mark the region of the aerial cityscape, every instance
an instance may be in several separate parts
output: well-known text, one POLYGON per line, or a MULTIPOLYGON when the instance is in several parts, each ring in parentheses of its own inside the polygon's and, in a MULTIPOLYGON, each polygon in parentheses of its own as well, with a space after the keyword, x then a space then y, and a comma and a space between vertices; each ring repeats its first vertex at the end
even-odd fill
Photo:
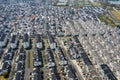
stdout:
POLYGON ((0 0, 0 80, 120 80, 120 0, 0 0))

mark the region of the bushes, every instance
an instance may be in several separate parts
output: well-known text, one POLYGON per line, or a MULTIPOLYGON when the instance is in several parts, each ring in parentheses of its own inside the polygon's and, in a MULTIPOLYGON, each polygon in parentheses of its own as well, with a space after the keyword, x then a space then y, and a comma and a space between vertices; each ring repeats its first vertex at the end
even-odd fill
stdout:
POLYGON ((120 20, 120 12, 117 10, 115 9, 111 11, 112 15, 118 20, 120 20))
POLYGON ((115 26, 115 24, 112 19, 111 19, 106 15, 103 15, 99 16, 99 19, 104 22, 108 25, 115 26))

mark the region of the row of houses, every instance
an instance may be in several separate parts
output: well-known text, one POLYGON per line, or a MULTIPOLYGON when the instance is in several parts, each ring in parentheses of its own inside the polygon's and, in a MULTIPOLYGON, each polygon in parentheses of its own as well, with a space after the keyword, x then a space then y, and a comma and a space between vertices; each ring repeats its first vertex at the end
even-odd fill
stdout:
POLYGON ((51 34, 50 32, 46 32, 48 39, 48 43, 49 41, 50 47, 51 49, 55 49, 56 47, 56 43, 54 38, 51 34))
POLYGON ((30 79, 33 80, 43 80, 42 72, 41 71, 38 67, 37 67, 33 69, 33 71, 30 76, 31 76, 30 79))
MULTIPOLYGON (((85 28, 87 32, 86 31, 87 35, 85 36, 86 35, 81 35, 79 39, 80 39, 80 41, 84 48, 87 53, 87 54, 91 55, 89 57, 92 63, 97 70, 100 75, 102 79, 115 80, 119 79, 117 80, 119 80, 120 77, 118 76, 120 75, 119 71, 119 67, 116 66, 119 66, 119 51, 117 49, 119 48, 115 49, 114 50, 114 45, 115 47, 117 43, 118 45, 118 40, 116 39, 119 39, 117 35, 116 37, 114 36, 119 34, 118 33, 119 31, 115 29, 117 28, 112 29, 114 28, 111 29, 111 27, 105 27, 105 25, 101 24, 101 26, 95 27, 97 26, 93 26, 92 30, 91 28, 88 27, 90 26, 86 26, 86 28, 84 27, 82 28, 85 28), (110 71, 111 71, 110 74, 105 72, 104 74, 104 70, 101 67, 101 65, 105 64, 106 64, 110 71), (94 28, 95 30, 93 33, 94 28), (115 40, 117 41, 112 41, 115 40)), ((107 71, 106 69, 105 67, 105 71, 107 71)), ((89 23, 88 25, 90 25, 89 23)), ((81 33, 83 33, 82 31, 81 33)))
POLYGON ((52 80, 60 80, 57 72, 55 69, 56 68, 52 68, 49 73, 49 79, 52 80))
POLYGON ((70 54, 71 59, 75 59, 79 58, 79 56, 78 52, 76 48, 72 46, 73 47, 69 48, 70 54))
MULTIPOLYGON (((10 46, 12 49, 16 49, 18 46, 18 40, 19 42, 17 35, 12 35, 11 37, 10 46)), ((30 42, 29 35, 27 34, 23 34, 23 47, 27 49, 30 48, 30 42)), ((42 39, 40 34, 37 34, 36 37, 36 47, 40 49, 44 48, 43 47, 42 39)), ((0 46, 4 47, 6 45, 7 41, 7 36, 4 36, 4 38, 3 37, 1 41, 2 45, 0 46), (5 38, 5 41, 4 39, 5 38), (3 43, 2 41, 3 40, 3 43)))
POLYGON ((101 67, 99 66, 105 63, 110 63, 108 65, 112 72, 113 71, 115 71, 110 73, 114 73, 114 75, 119 76, 117 78, 119 79, 120 78, 119 75, 120 75, 119 71, 119 67, 116 67, 119 65, 116 63, 117 62, 119 62, 119 52, 116 50, 111 50, 113 48, 110 48, 110 45, 109 48, 110 49, 107 48, 105 49, 102 47, 105 46, 109 45, 103 42, 105 41, 102 40, 104 39, 102 36, 98 38, 98 41, 94 41, 94 38, 93 37, 89 37, 89 41, 90 42, 86 43, 88 47, 86 48, 92 57, 92 63, 94 63, 101 73, 105 75, 101 75, 104 77, 108 78, 108 79, 110 78, 103 73, 105 72, 101 72, 101 67), (92 51, 92 47, 94 47, 97 51, 98 52, 92 51), (110 53, 109 54, 107 50, 109 50, 110 50, 110 53), (113 59, 117 60, 116 61, 116 62, 114 62, 113 59), (99 42, 100 40, 102 44, 100 44, 99 42), (103 43, 105 44, 103 45, 103 43))
POLYGON ((61 47, 57 47, 56 50, 57 56, 59 60, 59 64, 63 66, 67 65, 68 63, 64 54, 61 47))
POLYGON ((47 48, 46 50, 46 54, 47 66, 49 68, 55 67, 55 62, 52 51, 51 49, 47 48))
POLYGON ((71 65, 67 65, 67 67, 66 65, 64 71, 66 74, 66 80, 78 80, 74 71, 73 67, 71 65))
POLYGON ((102 70, 102 73, 105 73, 102 75, 106 75, 107 79, 110 80, 117 80, 113 73, 110 69, 107 64, 101 64, 100 66, 102 70))
POLYGON ((9 49, 5 51, 5 55, 3 57, 0 68, 0 75, 6 75, 4 74, 9 75, 10 71, 11 71, 11 67, 14 54, 14 53, 10 47, 9 49))
POLYGON ((42 55, 42 54, 37 48, 34 52, 34 58, 33 61, 34 59, 33 65, 34 63, 34 67, 42 67, 43 66, 42 55))
POLYGON ((16 58, 16 62, 15 65, 16 63, 15 68, 15 74, 13 80, 24 80, 25 66, 25 52, 23 47, 22 46, 18 53, 18 56, 16 58))
MULTIPOLYGON (((103 51, 101 53, 99 53, 99 55, 95 51, 88 51, 89 54, 91 55, 91 60, 93 65, 95 65, 96 68, 99 70, 102 77, 106 78, 106 79, 109 79, 109 80, 117 80, 113 73, 111 70, 108 66, 107 64, 104 64, 104 62, 101 60, 104 59, 104 61, 108 62, 107 60, 109 60, 109 62, 110 64, 109 65, 111 65, 111 63, 110 63, 112 61, 109 55, 107 55, 108 53, 103 51), (103 53, 103 55, 100 54, 103 53), (105 56, 106 54, 107 56, 105 56), (102 59, 100 57, 102 57, 102 59), (99 56, 101 56, 99 57, 99 56), (104 55, 104 56, 103 55, 104 55), (108 59, 109 58, 109 59, 108 59)), ((89 50, 91 46, 89 46, 89 50)), ((90 45, 89 43, 88 45, 90 45)), ((92 49, 91 49, 92 50, 92 49)))
MULTIPOLYGON (((70 59, 73 60, 77 61, 74 63, 76 64, 81 64, 79 65, 78 65, 80 69, 80 72, 83 78, 84 79, 89 78, 93 79, 92 76, 97 76, 98 75, 95 69, 94 68, 94 67, 89 57, 81 44, 77 36, 74 36, 72 40, 74 42, 69 42, 68 48, 71 54, 69 55, 73 54, 75 54, 71 56, 74 57, 70 59), (91 76, 92 77, 87 77, 89 76, 91 76), (88 76, 86 77, 87 74, 88 76)), ((98 76, 97 80, 99 78, 98 76)))

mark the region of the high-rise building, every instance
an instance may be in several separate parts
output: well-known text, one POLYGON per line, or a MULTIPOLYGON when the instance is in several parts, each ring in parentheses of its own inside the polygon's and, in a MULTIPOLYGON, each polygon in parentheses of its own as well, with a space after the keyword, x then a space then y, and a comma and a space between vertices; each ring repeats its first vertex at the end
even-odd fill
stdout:
POLYGON ((107 0, 110 2, 108 3, 115 4, 120 4, 120 0, 107 0))
POLYGON ((83 5, 88 5, 89 4, 89 0, 75 0, 75 4, 78 4, 82 6, 82 5, 85 6, 83 5))
POLYGON ((69 6, 74 6, 74 0, 69 0, 69 6))
POLYGON ((105 2, 106 3, 107 2, 113 4, 120 4, 120 0, 91 0, 89 1, 101 2, 105 2))

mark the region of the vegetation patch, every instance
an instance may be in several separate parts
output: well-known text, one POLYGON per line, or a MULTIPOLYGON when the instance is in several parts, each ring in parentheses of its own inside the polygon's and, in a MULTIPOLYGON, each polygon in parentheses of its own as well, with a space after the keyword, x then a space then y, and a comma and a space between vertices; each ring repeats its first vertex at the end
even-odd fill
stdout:
POLYGON ((92 2, 90 3, 94 6, 101 6, 101 3, 97 2, 92 2))
POLYGON ((114 26, 115 26, 115 24, 113 20, 107 15, 100 15, 99 18, 103 23, 104 21, 107 25, 114 26))
POLYGON ((120 21, 120 13, 117 9, 113 9, 112 11, 111 9, 112 16, 116 17, 114 18, 120 21))
POLYGON ((26 67, 30 68, 30 52, 28 52, 28 66, 26 67))
POLYGON ((0 80, 6 80, 8 79, 4 78, 4 76, 0 76, 0 80))

